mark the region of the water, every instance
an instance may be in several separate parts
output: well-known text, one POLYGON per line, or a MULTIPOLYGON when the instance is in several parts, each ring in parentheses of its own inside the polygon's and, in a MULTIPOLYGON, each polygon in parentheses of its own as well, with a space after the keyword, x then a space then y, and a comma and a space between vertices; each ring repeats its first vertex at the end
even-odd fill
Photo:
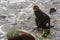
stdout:
MULTIPOLYGON (((36 31, 32 32, 32 29, 36 27, 36 25, 35 25, 36 23, 35 23, 35 15, 34 15, 34 12, 33 13, 32 7, 35 0, 32 1, 32 0, 29 0, 26 3, 25 0, 24 0, 24 2, 15 2, 15 1, 11 2, 12 1, 2 2, 2 1, 0 2, 0 13, 1 15, 5 15, 6 16, 6 18, 0 18, 0 38, 1 40, 5 40, 5 34, 8 31, 12 29, 21 29, 21 30, 26 30, 33 33, 34 35, 38 33, 36 31), (16 25, 13 24, 18 23, 16 25), (6 7, 4 8, 4 7, 6 7), (13 6, 14 5, 14 6, 13 6), (2 35, 2 36, 1 36, 2 35)), ((58 12, 59 11, 58 14, 54 14, 55 15, 55 19, 52 18, 52 20, 53 20, 52 23, 54 25, 54 29, 51 29, 51 32, 53 36, 56 38, 56 40, 60 40, 59 38, 60 38, 59 36, 60 36, 60 33, 59 32, 60 32, 59 28, 60 28, 60 11, 59 10, 60 10, 60 5, 59 5, 60 3, 58 2, 59 0, 49 0, 47 1, 47 0, 40 0, 39 1, 37 0, 37 3, 36 3, 42 11, 43 10, 45 13, 49 13, 49 10, 52 7, 56 8, 58 12), (53 21, 55 21, 55 23, 53 23, 53 21), (57 20, 55 20, 56 18, 57 20), (54 33, 52 33, 53 31, 54 33), (54 3, 54 2, 56 2, 54 3), (57 5, 58 5, 58 6, 57 5), (54 34, 54 35, 53 34, 54 34)), ((40 38, 37 36, 37 40, 40 38)), ((49 14, 48 14, 49 15, 49 14)))

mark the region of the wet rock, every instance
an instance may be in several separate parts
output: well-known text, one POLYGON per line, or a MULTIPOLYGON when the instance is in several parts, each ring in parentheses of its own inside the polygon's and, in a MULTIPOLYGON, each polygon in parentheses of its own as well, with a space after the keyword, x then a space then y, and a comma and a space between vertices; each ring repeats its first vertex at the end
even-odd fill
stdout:
POLYGON ((7 17, 5 16, 0 16, 0 19, 5 19, 7 17))
POLYGON ((35 40, 35 39, 31 34, 21 31, 14 30, 9 32, 8 31, 7 36, 8 40, 35 40))

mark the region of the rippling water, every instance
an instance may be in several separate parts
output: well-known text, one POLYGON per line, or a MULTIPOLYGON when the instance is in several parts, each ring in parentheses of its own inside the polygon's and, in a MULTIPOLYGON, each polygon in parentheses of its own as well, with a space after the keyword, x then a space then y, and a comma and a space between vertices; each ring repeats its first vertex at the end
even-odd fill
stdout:
MULTIPOLYGON (((6 36, 5 38, 5 33, 10 30, 12 29, 16 29, 29 30, 27 31, 31 32, 36 36, 35 34, 37 34, 37 32, 36 31, 32 32, 32 31, 32 29, 36 27, 35 23, 36 25, 35 21, 35 17, 34 13, 32 9, 33 4, 34 6, 34 2, 35 0, 30 0, 26 1, 26 0, 23 2, 18 2, 12 1, 14 2, 10 1, 7 0, 7 1, 2 0, 4 1, 1 0, 0 3, 0 16, 7 16, 5 17, 0 17, 0 40, 5 40, 6 36)), ((53 21, 52 22, 52 23, 54 26, 55 27, 51 29, 51 32, 54 37, 55 35, 55 40, 60 40, 60 36, 59 38, 60 34, 59 35, 60 30, 59 27, 60 29, 59 25, 60 27, 60 7, 59 3, 60 5, 59 0, 47 0, 49 1, 45 0, 38 0, 40 1, 37 0, 37 2, 35 4, 38 5, 41 10, 49 15, 48 12, 49 14, 49 10, 52 6, 53 7, 57 9, 57 14, 54 14, 55 18, 55 19, 52 18, 53 21), (54 20, 56 22, 53 23, 54 20), (58 35, 57 36, 57 34, 58 34, 58 35)), ((37 36, 38 39, 37 40, 40 38, 38 37, 37 36)))

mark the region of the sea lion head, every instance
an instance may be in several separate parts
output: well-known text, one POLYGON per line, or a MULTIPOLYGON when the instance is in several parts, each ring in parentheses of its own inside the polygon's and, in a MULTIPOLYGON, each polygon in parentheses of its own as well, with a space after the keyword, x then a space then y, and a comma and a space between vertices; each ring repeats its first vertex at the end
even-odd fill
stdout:
POLYGON ((56 12, 56 9, 55 8, 51 8, 49 13, 52 14, 50 13, 56 12))
POLYGON ((36 5, 34 7, 33 5, 33 10, 36 11, 40 8, 36 5))

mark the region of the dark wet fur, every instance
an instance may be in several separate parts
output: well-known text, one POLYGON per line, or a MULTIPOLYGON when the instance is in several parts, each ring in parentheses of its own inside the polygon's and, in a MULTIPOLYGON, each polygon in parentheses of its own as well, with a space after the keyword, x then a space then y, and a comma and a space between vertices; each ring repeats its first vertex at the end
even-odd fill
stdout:
POLYGON ((54 13, 52 12, 56 12, 56 9, 55 8, 51 8, 49 14, 54 13))
POLYGON ((47 29, 51 29, 49 28, 54 26, 50 26, 50 17, 39 9, 38 6, 34 6, 38 8, 37 11, 34 11, 35 16, 36 16, 35 20, 37 27, 38 28, 47 29), (45 25, 48 23, 48 26, 45 25))

